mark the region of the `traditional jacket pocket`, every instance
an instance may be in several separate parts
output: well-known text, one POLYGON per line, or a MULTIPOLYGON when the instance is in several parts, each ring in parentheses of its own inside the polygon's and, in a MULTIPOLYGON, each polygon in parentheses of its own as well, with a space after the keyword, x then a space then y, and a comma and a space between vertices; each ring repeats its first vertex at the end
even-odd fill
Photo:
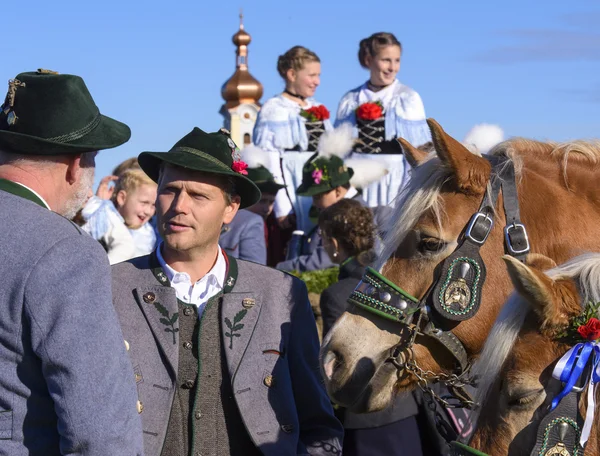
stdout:
POLYGON ((0 440, 8 440, 12 439, 13 419, 13 410, 7 411, 0 411, 0 440))

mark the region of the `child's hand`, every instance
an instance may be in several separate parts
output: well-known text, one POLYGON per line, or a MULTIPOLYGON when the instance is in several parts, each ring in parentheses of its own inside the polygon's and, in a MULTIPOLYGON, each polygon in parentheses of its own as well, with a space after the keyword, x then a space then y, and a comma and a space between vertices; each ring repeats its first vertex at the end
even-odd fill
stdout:
POLYGON ((110 175, 102 178, 97 189, 96 196, 102 199, 107 200, 111 198, 114 191, 114 186, 109 186, 111 182, 118 180, 118 176, 110 175))

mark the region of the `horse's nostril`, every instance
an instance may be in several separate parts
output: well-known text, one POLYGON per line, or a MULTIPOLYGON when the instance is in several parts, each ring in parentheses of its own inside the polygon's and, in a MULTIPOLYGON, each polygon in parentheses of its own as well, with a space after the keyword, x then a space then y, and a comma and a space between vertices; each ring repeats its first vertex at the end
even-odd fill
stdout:
POLYGON ((333 351, 329 351, 326 355, 324 359, 323 366, 324 373, 327 379, 329 380, 332 378, 337 357, 333 351))

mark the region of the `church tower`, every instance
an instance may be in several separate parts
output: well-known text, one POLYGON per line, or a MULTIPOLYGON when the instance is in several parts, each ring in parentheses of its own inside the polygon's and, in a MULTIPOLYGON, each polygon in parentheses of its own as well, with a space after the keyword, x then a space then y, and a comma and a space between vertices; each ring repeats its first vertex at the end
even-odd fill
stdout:
POLYGON ((240 24, 239 31, 231 38, 236 48, 236 69, 234 73, 225 83, 222 87, 221 93, 226 103, 221 107, 220 113, 224 118, 224 127, 230 131, 232 139, 241 148, 252 143, 253 130, 260 107, 260 99, 263 94, 263 85, 248 72, 248 44, 252 41, 250 36, 244 29, 243 16, 240 12, 240 24))

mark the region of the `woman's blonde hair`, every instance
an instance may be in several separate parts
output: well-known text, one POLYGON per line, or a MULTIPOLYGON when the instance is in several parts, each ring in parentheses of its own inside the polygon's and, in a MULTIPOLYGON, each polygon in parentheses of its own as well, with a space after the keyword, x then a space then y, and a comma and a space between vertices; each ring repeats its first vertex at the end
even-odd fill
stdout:
POLYGON ((285 53, 279 56, 277 64, 277 71, 284 80, 287 80, 287 72, 291 69, 298 71, 304 68, 307 63, 314 62, 320 62, 319 58, 315 53, 304 47, 300 46, 294 46, 285 53))

